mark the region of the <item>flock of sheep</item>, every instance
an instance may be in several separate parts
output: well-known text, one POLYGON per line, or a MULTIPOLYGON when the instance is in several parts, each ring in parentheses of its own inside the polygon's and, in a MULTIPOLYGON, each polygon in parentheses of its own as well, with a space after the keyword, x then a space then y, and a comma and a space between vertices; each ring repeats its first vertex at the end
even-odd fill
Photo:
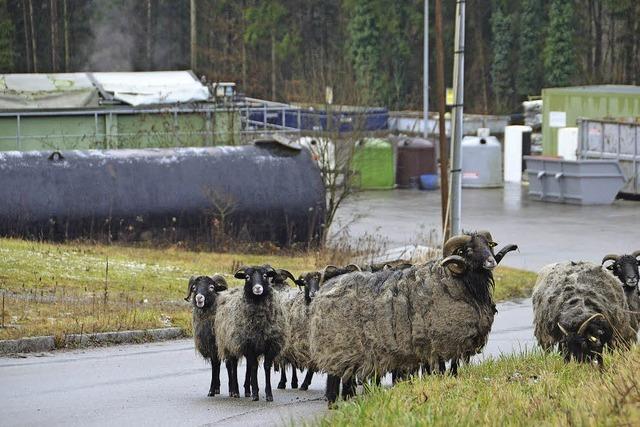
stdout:
MULTIPOLYGON (((282 371, 278 388, 286 388, 286 367, 292 367, 291 388, 299 386, 295 369, 308 369, 300 389, 307 390, 315 372, 327 373, 326 397, 331 407, 340 395, 345 399, 354 396, 357 382, 375 381, 390 372, 394 382, 418 372, 446 371, 448 362, 450 371, 454 376, 460 363, 481 352, 486 343, 497 311, 492 294, 494 283, 492 271, 507 253, 518 248, 511 244, 494 253, 495 244, 489 231, 481 231, 452 237, 444 244, 441 258, 414 265, 401 261, 380 265, 333 267, 303 274, 296 278, 289 272, 266 265, 241 267, 234 276, 244 281, 244 286, 230 289, 221 275, 193 277, 189 280, 187 300, 192 302, 195 345, 200 354, 212 363, 212 375, 209 397, 220 393, 220 364, 224 361, 228 372, 230 397, 240 397, 237 363, 244 356, 247 364, 244 381, 244 395, 258 401, 258 362, 263 361, 266 401, 272 401, 271 367, 282 371)), ((536 339, 544 349, 558 348, 568 360, 602 362, 602 350, 635 342, 640 321, 640 294, 638 290, 638 261, 640 250, 630 255, 605 257, 601 265, 583 262, 551 264, 540 271, 533 295, 536 339)))

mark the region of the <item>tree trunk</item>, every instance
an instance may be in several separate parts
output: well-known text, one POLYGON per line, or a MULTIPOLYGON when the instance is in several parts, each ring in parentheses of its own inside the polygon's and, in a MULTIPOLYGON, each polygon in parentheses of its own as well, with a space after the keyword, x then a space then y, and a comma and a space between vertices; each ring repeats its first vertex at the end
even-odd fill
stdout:
POLYGON ((32 0, 28 0, 29 12, 30 23, 31 37, 32 61, 33 65, 33 72, 36 73, 38 72, 37 61, 37 45, 35 37, 34 25, 32 0))
POLYGON ((195 72, 197 65, 197 53, 196 48, 197 50, 196 31, 196 0, 190 0, 190 28, 191 46, 190 50, 191 56, 191 69, 195 72))
POLYGON ((31 54, 30 50, 29 29, 29 25, 27 17, 27 5, 25 0, 22 1, 23 11, 23 21, 25 46, 26 64, 26 72, 31 72, 31 54))
POLYGON ((56 0, 50 0, 50 13, 51 35, 51 56, 52 64, 51 68, 54 73, 58 71, 57 55, 58 57, 58 48, 57 44, 58 40, 57 31, 57 7, 56 0))
POLYGON ((64 27, 64 48, 65 72, 69 72, 70 61, 69 42, 69 21, 67 5, 68 0, 63 0, 64 27))
POLYGON ((148 70, 152 70, 152 54, 151 50, 152 42, 152 25, 151 21, 152 13, 152 7, 151 0, 147 0, 146 9, 146 57, 147 63, 146 65, 148 70))
POLYGON ((450 225, 447 220, 448 192, 449 194, 448 183, 449 145, 447 142, 445 126, 445 81, 444 70, 445 66, 444 59, 443 31, 442 24, 442 0, 435 0, 435 15, 436 59, 436 87, 439 117, 439 135, 440 157, 441 198, 442 226, 443 241, 448 240, 450 233, 450 225))
POLYGON ((603 39, 602 18, 602 6, 600 1, 596 1, 594 5, 594 28, 595 38, 594 43, 595 47, 594 52, 594 61, 593 65, 595 78, 597 83, 602 83, 602 77, 603 73, 602 66, 602 43, 603 39))
POLYGON ((276 101, 276 47, 275 30, 272 30, 271 33, 271 95, 272 101, 276 101))

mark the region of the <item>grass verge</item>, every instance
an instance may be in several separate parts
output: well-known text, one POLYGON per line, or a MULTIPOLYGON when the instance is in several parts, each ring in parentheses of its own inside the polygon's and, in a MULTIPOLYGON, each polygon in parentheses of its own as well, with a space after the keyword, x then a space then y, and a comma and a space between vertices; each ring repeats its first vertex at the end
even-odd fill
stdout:
POLYGON ((629 351, 605 356, 605 369, 600 370, 593 366, 572 363, 566 364, 559 354, 546 354, 536 351, 519 355, 507 356, 462 368, 457 378, 435 375, 403 382, 392 388, 375 388, 351 402, 343 402, 318 424, 336 426, 365 426, 432 425, 436 426, 497 425, 640 425, 640 346, 629 351))
MULTIPOLYGON (((295 255, 267 255, 197 252, 180 249, 156 249, 116 246, 77 244, 55 244, 13 239, 0 239, 0 298, 4 297, 3 326, 0 330, 0 339, 11 339, 30 336, 47 335, 61 336, 71 333, 87 333, 178 326, 191 333, 191 315, 189 305, 181 299, 186 295, 187 280, 190 276, 218 273, 224 274, 231 286, 239 284, 231 275, 242 264, 268 264, 287 269, 296 274, 318 268, 317 264, 328 258, 326 254, 302 253, 295 255)), ((529 295, 535 279, 535 274, 501 267, 496 273, 495 295, 497 300, 529 295)))

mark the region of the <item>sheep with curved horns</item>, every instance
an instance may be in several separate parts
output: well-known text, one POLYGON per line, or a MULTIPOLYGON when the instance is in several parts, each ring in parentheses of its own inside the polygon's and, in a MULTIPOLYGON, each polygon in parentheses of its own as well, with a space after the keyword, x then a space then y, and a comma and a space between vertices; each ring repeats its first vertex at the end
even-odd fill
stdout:
POLYGON ((259 401, 257 372, 259 359, 264 357, 265 391, 267 401, 273 401, 271 385, 271 369, 273 361, 277 358, 284 346, 285 336, 285 319, 281 304, 272 287, 271 280, 278 273, 269 265, 240 268, 233 276, 246 282, 243 287, 229 291, 219 302, 215 320, 215 329, 219 358, 225 361, 229 378, 229 392, 232 397, 240 397, 237 376, 237 360, 244 356, 247 361, 247 368, 249 372, 249 382, 245 384, 245 396, 251 396, 254 401, 259 401))
POLYGON ((610 254, 605 256, 602 261, 602 265, 610 271, 617 277, 623 286, 624 291, 631 314, 631 325, 637 332, 640 328, 640 289, 639 285, 640 277, 639 269, 640 257, 640 249, 629 255, 620 255, 610 254), (614 261, 610 264, 606 265, 609 261, 614 261))
POLYGON ((212 368, 212 377, 208 396, 213 396, 220 393, 220 361, 216 344, 214 325, 217 308, 218 294, 224 291, 228 288, 226 281, 222 276, 217 274, 211 277, 205 276, 191 277, 188 284, 188 294, 185 298, 185 301, 191 301, 193 308, 193 324, 195 347, 202 357, 210 361, 212 368))
POLYGON ((599 265, 587 262, 564 262, 547 265, 540 270, 533 292, 534 334, 539 344, 543 349, 548 350, 558 347, 566 361, 574 359, 580 362, 596 362, 602 366, 602 353, 605 347, 613 348, 632 343, 636 338, 636 332, 631 328, 628 306, 622 289, 617 280, 599 265))
MULTIPOLYGON (((356 272, 343 275, 325 283, 311 304, 310 331, 310 348, 313 361, 319 369, 328 373, 326 396, 331 406, 337 397, 340 380, 349 383, 357 376, 361 378, 375 378, 392 371, 415 370, 422 364, 433 364, 442 361, 469 357, 480 352, 486 343, 495 313, 492 290, 494 284, 492 272, 498 262, 493 253, 494 242, 489 232, 482 231, 452 237, 443 246, 443 258, 399 270, 386 269, 376 272, 356 272)), ((509 245, 499 252, 501 258, 510 250, 516 249, 516 245, 509 245)), ((350 397, 354 390, 343 388, 343 397, 350 397)))

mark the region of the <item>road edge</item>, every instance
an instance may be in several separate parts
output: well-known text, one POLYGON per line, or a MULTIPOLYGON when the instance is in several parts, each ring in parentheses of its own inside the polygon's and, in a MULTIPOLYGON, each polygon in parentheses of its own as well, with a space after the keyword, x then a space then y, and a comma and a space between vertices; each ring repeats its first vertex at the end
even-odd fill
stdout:
POLYGON ((58 337, 54 336, 43 336, 22 338, 13 340, 0 340, 0 355, 19 353, 44 352, 67 348, 79 348, 118 344, 126 344, 168 340, 186 337, 187 335, 183 329, 178 327, 152 329, 96 333, 86 334, 69 334, 58 337))

